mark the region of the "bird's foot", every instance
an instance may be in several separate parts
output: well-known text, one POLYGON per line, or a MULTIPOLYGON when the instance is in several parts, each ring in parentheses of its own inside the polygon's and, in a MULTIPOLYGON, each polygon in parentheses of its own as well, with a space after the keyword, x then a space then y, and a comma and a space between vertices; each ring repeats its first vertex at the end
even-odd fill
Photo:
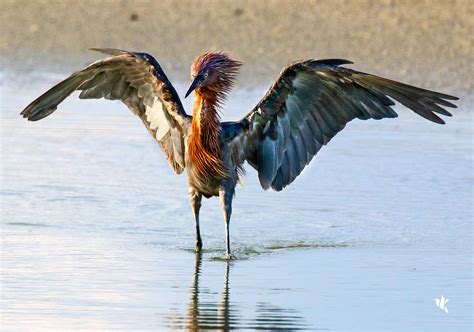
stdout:
POLYGON ((201 252, 202 248, 202 241, 199 239, 196 243, 195 247, 195 251, 198 253, 201 252))
POLYGON ((229 253, 226 253, 223 258, 225 259, 223 260, 234 260, 235 258, 236 257, 229 253))

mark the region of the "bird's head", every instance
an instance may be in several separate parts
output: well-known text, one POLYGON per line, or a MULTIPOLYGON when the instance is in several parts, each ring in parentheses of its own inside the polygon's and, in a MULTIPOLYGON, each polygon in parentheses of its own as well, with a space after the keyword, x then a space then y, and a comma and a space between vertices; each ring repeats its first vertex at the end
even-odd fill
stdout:
POLYGON ((187 92, 185 97, 195 90, 199 93, 205 94, 208 93, 217 95, 219 97, 224 97, 230 90, 236 78, 239 69, 242 64, 241 62, 231 59, 228 54, 221 52, 208 52, 197 57, 194 61, 191 67, 191 74, 192 82, 187 92))

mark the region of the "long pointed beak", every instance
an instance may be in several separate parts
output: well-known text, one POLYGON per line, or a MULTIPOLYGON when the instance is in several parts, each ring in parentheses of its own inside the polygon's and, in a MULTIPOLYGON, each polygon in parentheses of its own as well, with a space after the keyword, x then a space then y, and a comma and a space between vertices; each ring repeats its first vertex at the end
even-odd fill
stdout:
POLYGON ((192 92, 196 89, 200 80, 200 77, 198 76, 196 76, 185 95, 185 98, 187 98, 191 93, 192 92))

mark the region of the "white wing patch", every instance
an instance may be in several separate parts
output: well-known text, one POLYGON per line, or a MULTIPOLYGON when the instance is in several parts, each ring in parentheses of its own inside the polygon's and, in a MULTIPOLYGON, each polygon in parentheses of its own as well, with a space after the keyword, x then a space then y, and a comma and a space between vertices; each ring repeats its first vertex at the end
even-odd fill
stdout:
POLYGON ((155 97, 151 107, 147 105, 145 113, 146 119, 150 124, 151 129, 156 131, 155 137, 159 142, 169 131, 169 125, 164 112, 162 103, 155 97))

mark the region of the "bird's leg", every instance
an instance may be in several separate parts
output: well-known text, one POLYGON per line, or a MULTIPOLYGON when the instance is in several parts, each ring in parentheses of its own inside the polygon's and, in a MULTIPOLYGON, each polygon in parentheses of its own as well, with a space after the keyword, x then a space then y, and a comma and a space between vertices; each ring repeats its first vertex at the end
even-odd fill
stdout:
POLYGON ((190 188, 189 191, 190 201, 194 216, 196 228, 196 244, 195 248, 196 252, 200 252, 202 248, 202 242, 200 234, 199 217, 199 213, 201 205, 202 195, 200 192, 193 188, 190 188))
POLYGON ((226 256, 227 258, 231 258, 230 242, 230 222, 232 210, 232 201, 233 193, 223 188, 223 189, 219 190, 219 195, 221 204, 223 209, 225 222, 226 232, 226 256))

